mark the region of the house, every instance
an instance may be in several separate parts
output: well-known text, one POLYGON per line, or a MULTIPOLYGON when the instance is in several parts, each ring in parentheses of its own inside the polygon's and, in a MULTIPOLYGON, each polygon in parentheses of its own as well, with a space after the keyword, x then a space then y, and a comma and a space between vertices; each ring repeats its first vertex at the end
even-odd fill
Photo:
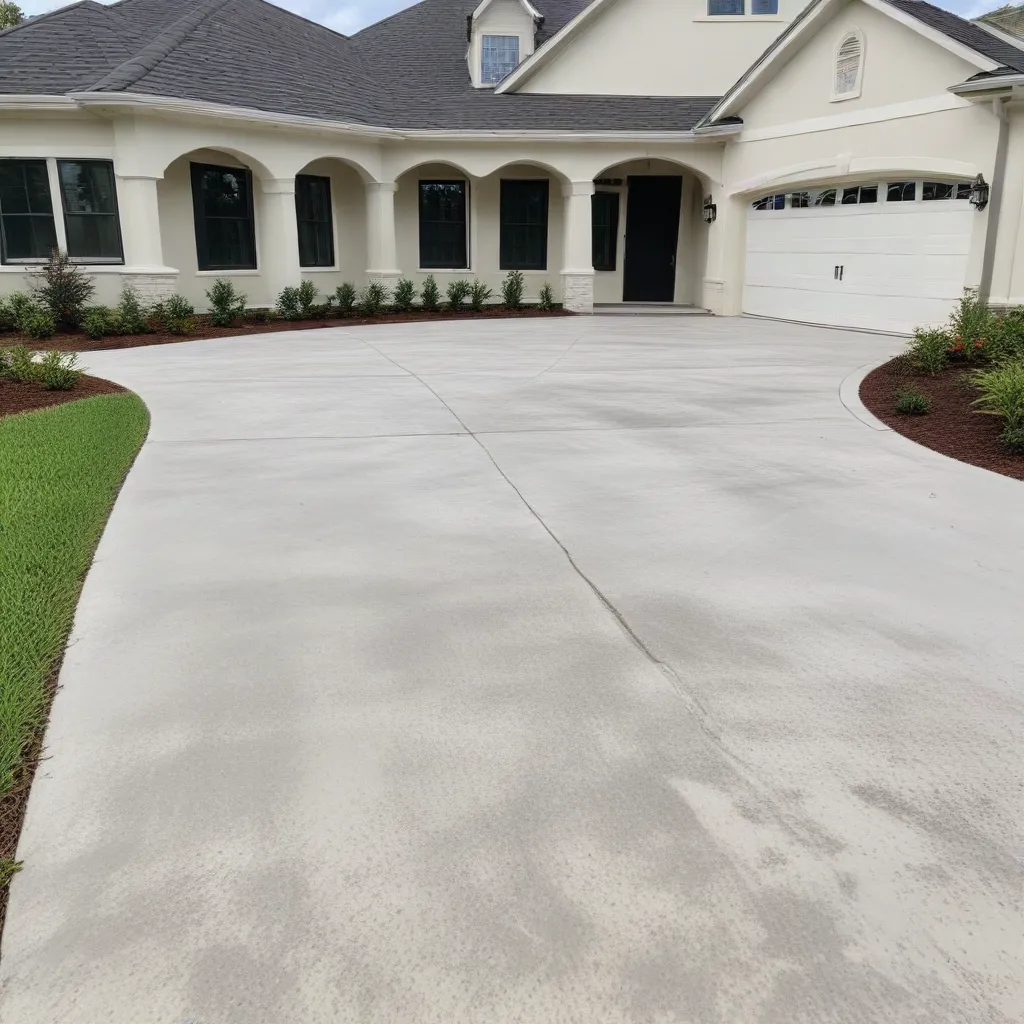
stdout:
POLYGON ((202 308, 212 278, 233 278, 254 305, 271 304, 283 288, 309 278, 326 294, 344 281, 479 278, 496 289, 510 268, 524 272, 529 299, 548 281, 571 310, 624 302, 689 303, 726 316, 741 313, 895 332, 944 319, 964 287, 978 288, 994 305, 1024 303, 1024 103, 1024 50, 1009 34, 969 22, 920 0, 750 0, 425 0, 348 38, 261 0, 124 0, 109 6, 84 0, 0 33, 0 293, 24 287, 25 271, 59 244, 95 276, 99 301, 114 302, 123 282, 132 282, 151 300, 178 291, 202 308))

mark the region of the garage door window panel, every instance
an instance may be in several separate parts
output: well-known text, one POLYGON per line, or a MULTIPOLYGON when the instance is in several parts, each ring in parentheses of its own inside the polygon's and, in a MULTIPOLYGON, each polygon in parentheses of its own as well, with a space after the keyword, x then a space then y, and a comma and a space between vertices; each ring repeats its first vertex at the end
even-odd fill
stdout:
POLYGON ((969 200, 971 191, 971 183, 932 182, 924 181, 922 187, 922 201, 938 201, 950 199, 963 200, 969 200))
POLYGON ((886 198, 887 202, 911 202, 915 201, 917 184, 915 181, 899 181, 897 182, 888 182, 886 188, 886 198))
POLYGON ((841 204, 846 205, 873 204, 878 202, 878 185, 863 185, 844 188, 841 204))

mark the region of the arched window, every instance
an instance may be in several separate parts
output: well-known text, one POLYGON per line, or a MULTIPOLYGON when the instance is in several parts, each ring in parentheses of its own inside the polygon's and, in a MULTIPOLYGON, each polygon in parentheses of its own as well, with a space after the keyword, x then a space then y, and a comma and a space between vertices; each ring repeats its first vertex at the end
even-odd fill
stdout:
POLYGON ((843 37, 836 51, 833 99, 855 98, 860 95, 863 69, 864 43, 862 34, 857 30, 852 30, 843 37))

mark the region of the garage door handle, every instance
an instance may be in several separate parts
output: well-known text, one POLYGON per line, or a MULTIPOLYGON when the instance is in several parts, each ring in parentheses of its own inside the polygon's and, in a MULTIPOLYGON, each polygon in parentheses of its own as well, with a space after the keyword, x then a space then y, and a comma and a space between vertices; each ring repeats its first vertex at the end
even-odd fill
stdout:
POLYGON ((834 268, 834 279, 841 281, 843 280, 844 266, 842 265, 836 265, 834 268))

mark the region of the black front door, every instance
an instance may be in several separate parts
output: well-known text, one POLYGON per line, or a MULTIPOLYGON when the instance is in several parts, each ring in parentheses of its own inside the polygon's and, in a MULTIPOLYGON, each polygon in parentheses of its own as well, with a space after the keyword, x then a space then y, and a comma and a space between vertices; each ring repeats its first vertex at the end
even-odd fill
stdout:
POLYGON ((675 294, 675 262, 678 237, 682 183, 682 176, 629 176, 628 187, 623 292, 623 301, 654 302, 673 302, 675 294))

